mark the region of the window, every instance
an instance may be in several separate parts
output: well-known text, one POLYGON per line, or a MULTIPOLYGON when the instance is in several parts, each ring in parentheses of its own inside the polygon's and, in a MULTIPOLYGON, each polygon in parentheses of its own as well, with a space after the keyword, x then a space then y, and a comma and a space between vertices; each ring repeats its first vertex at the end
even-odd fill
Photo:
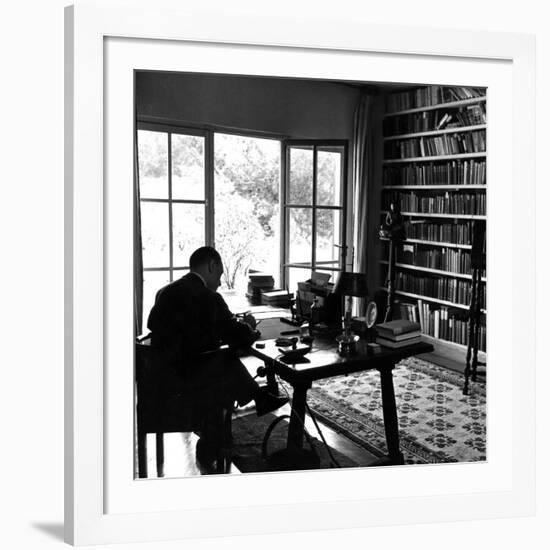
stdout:
POLYGON ((192 130, 140 123, 138 131, 138 157, 143 265, 143 315, 146 320, 158 289, 189 271, 188 258, 195 249, 206 244, 216 246, 225 263, 221 289, 245 293, 247 281, 247 271, 251 268, 271 273, 278 285, 280 264, 280 207, 281 141, 277 140, 197 130, 192 130))
POLYGON ((303 142, 287 141, 285 149, 285 162, 284 219, 282 228, 284 236, 284 252, 283 275, 289 290, 294 293, 298 282, 309 279, 311 270, 329 273, 334 283, 334 274, 342 269, 342 246, 345 241, 345 211, 344 186, 346 170, 346 145, 342 142, 315 141, 303 142))
POLYGON ((188 269, 188 259, 193 250, 206 242, 206 217, 205 136, 162 131, 141 126, 138 132, 138 154, 144 287, 143 308, 145 319, 153 304, 156 291, 166 284, 182 276, 188 269))
POLYGON ((345 240, 344 197, 346 146, 341 142, 284 142, 284 156, 281 140, 140 123, 138 127, 138 156, 143 264, 143 313, 146 320, 158 289, 189 271, 188 258, 195 249, 206 244, 216 246, 224 260, 223 290, 245 294, 249 268, 273 274, 276 287, 285 286, 294 293, 298 281, 308 279, 312 269, 333 274, 342 269, 342 244, 345 240), (281 182, 281 156, 284 160, 285 181, 281 182))

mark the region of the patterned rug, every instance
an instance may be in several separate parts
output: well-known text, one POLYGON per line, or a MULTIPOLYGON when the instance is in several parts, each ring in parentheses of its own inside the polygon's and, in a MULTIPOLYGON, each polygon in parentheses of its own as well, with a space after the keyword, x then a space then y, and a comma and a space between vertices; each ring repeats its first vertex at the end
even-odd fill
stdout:
MULTIPOLYGON (((277 418, 272 414, 268 414, 258 419, 254 412, 253 415, 239 418, 233 421, 232 427, 233 437, 233 453, 232 460, 240 471, 246 473, 253 472, 280 471, 287 468, 277 467, 271 464, 262 457, 261 449, 264 436, 270 425, 277 418)), ((359 467, 359 463, 331 447, 331 456, 321 441, 311 432, 310 440, 306 440, 304 448, 309 451, 312 447, 319 459, 321 469, 335 468, 334 459, 341 468, 359 467)), ((288 424, 287 420, 281 420, 270 434, 266 450, 268 455, 286 447, 288 424)), ((302 469, 297 466, 291 469, 302 469)))
MULTIPOLYGON (((486 398, 485 385, 479 382, 471 384, 469 397, 462 394, 463 375, 416 358, 407 358, 394 369, 394 384, 399 423, 401 449, 407 464, 451 462, 469 462, 486 460, 486 398)), ((379 373, 374 370, 344 376, 316 381, 308 394, 308 404, 322 421, 379 457, 387 452, 384 431, 379 373)))

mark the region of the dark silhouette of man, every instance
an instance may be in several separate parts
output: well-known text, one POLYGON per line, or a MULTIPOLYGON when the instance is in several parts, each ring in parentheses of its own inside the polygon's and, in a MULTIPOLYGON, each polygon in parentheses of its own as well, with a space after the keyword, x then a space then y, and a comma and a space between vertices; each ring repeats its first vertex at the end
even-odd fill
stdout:
MULTIPOLYGON (((271 394, 259 386, 235 354, 206 354, 202 352, 218 349, 221 344, 228 344, 232 349, 247 348, 261 335, 255 328, 255 319, 249 314, 240 322, 230 311, 222 296, 217 291, 224 268, 219 254, 213 247, 205 246, 194 251, 189 260, 190 273, 158 290, 147 324, 152 333, 152 345, 159 351, 168 386, 177 391, 178 386, 186 385, 207 390, 209 408, 236 403, 242 406, 255 399, 258 417, 284 405, 289 399, 271 394)), ((215 455, 218 442, 204 430, 197 446, 197 459, 202 463, 209 463, 215 455)))

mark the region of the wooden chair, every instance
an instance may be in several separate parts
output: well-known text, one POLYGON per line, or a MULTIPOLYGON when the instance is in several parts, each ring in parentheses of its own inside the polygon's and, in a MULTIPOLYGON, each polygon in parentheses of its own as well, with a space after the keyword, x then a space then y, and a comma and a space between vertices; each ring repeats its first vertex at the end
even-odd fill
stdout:
MULTIPOLYGON (((151 344, 151 334, 136 338, 135 347, 135 380, 137 407, 137 430, 138 474, 140 478, 147 478, 147 434, 152 433, 156 434, 156 456, 157 476, 164 477, 164 433, 176 432, 181 433, 203 431, 206 425, 220 437, 221 445, 216 457, 216 473, 227 473, 231 463, 230 459, 232 403, 220 404, 213 408, 208 406, 209 400, 204 388, 198 389, 190 384, 177 393, 171 392, 163 372, 160 354, 151 344)), ((225 347, 200 355, 206 359, 214 354, 227 353, 229 349, 225 347)))

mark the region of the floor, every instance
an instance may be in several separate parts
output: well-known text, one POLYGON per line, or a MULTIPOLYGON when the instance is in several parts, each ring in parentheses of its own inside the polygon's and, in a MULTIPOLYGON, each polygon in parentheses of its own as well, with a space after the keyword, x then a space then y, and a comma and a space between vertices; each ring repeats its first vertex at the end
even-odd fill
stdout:
MULTIPOLYGON (((176 478, 202 475, 195 461, 195 448, 198 437, 192 433, 166 433, 164 437, 165 456, 164 469, 164 478, 176 478)), ((375 461, 377 457, 330 428, 320 423, 322 433, 329 446, 352 459, 359 464, 367 465, 375 461)), ((149 434, 147 444, 148 454, 147 458, 148 466, 148 478, 157 478, 156 465, 155 438, 154 434, 149 434)), ((258 359, 251 357, 243 358, 243 362, 254 376, 257 368, 261 364, 258 359)), ((306 416, 306 428, 310 434, 317 434, 316 429, 312 419, 306 416)), ((290 406, 286 405, 277 411, 277 415, 290 414, 290 406)), ((229 473, 235 475, 241 474, 233 464, 229 473)), ((245 414, 250 413, 255 415, 253 408, 240 412, 245 414)))
MULTIPOLYGON (((192 433, 169 433, 164 435, 165 456, 164 473, 164 478, 178 478, 202 475, 195 462, 195 447, 198 437, 192 433)), ((321 425, 321 429, 328 445, 332 448, 353 459, 360 464, 368 465, 376 460, 375 456, 355 444, 348 439, 338 434, 326 426, 321 425)), ((156 465, 155 443, 154 434, 149 434, 148 439, 148 479, 157 478, 156 465)), ((306 427, 313 435, 316 431, 311 419, 307 418, 306 427)), ((289 414, 290 408, 286 406, 280 409, 280 414, 289 414)), ((233 463, 230 474, 241 474, 233 463)))
MULTIPOLYGON (((420 354, 419 353, 418 358, 427 361, 454 371, 460 373, 464 373, 465 365, 465 360, 458 360, 443 353, 433 352, 432 353, 420 354)), ((486 377, 486 369, 482 366, 478 366, 478 376, 481 381, 485 381, 486 377)))

